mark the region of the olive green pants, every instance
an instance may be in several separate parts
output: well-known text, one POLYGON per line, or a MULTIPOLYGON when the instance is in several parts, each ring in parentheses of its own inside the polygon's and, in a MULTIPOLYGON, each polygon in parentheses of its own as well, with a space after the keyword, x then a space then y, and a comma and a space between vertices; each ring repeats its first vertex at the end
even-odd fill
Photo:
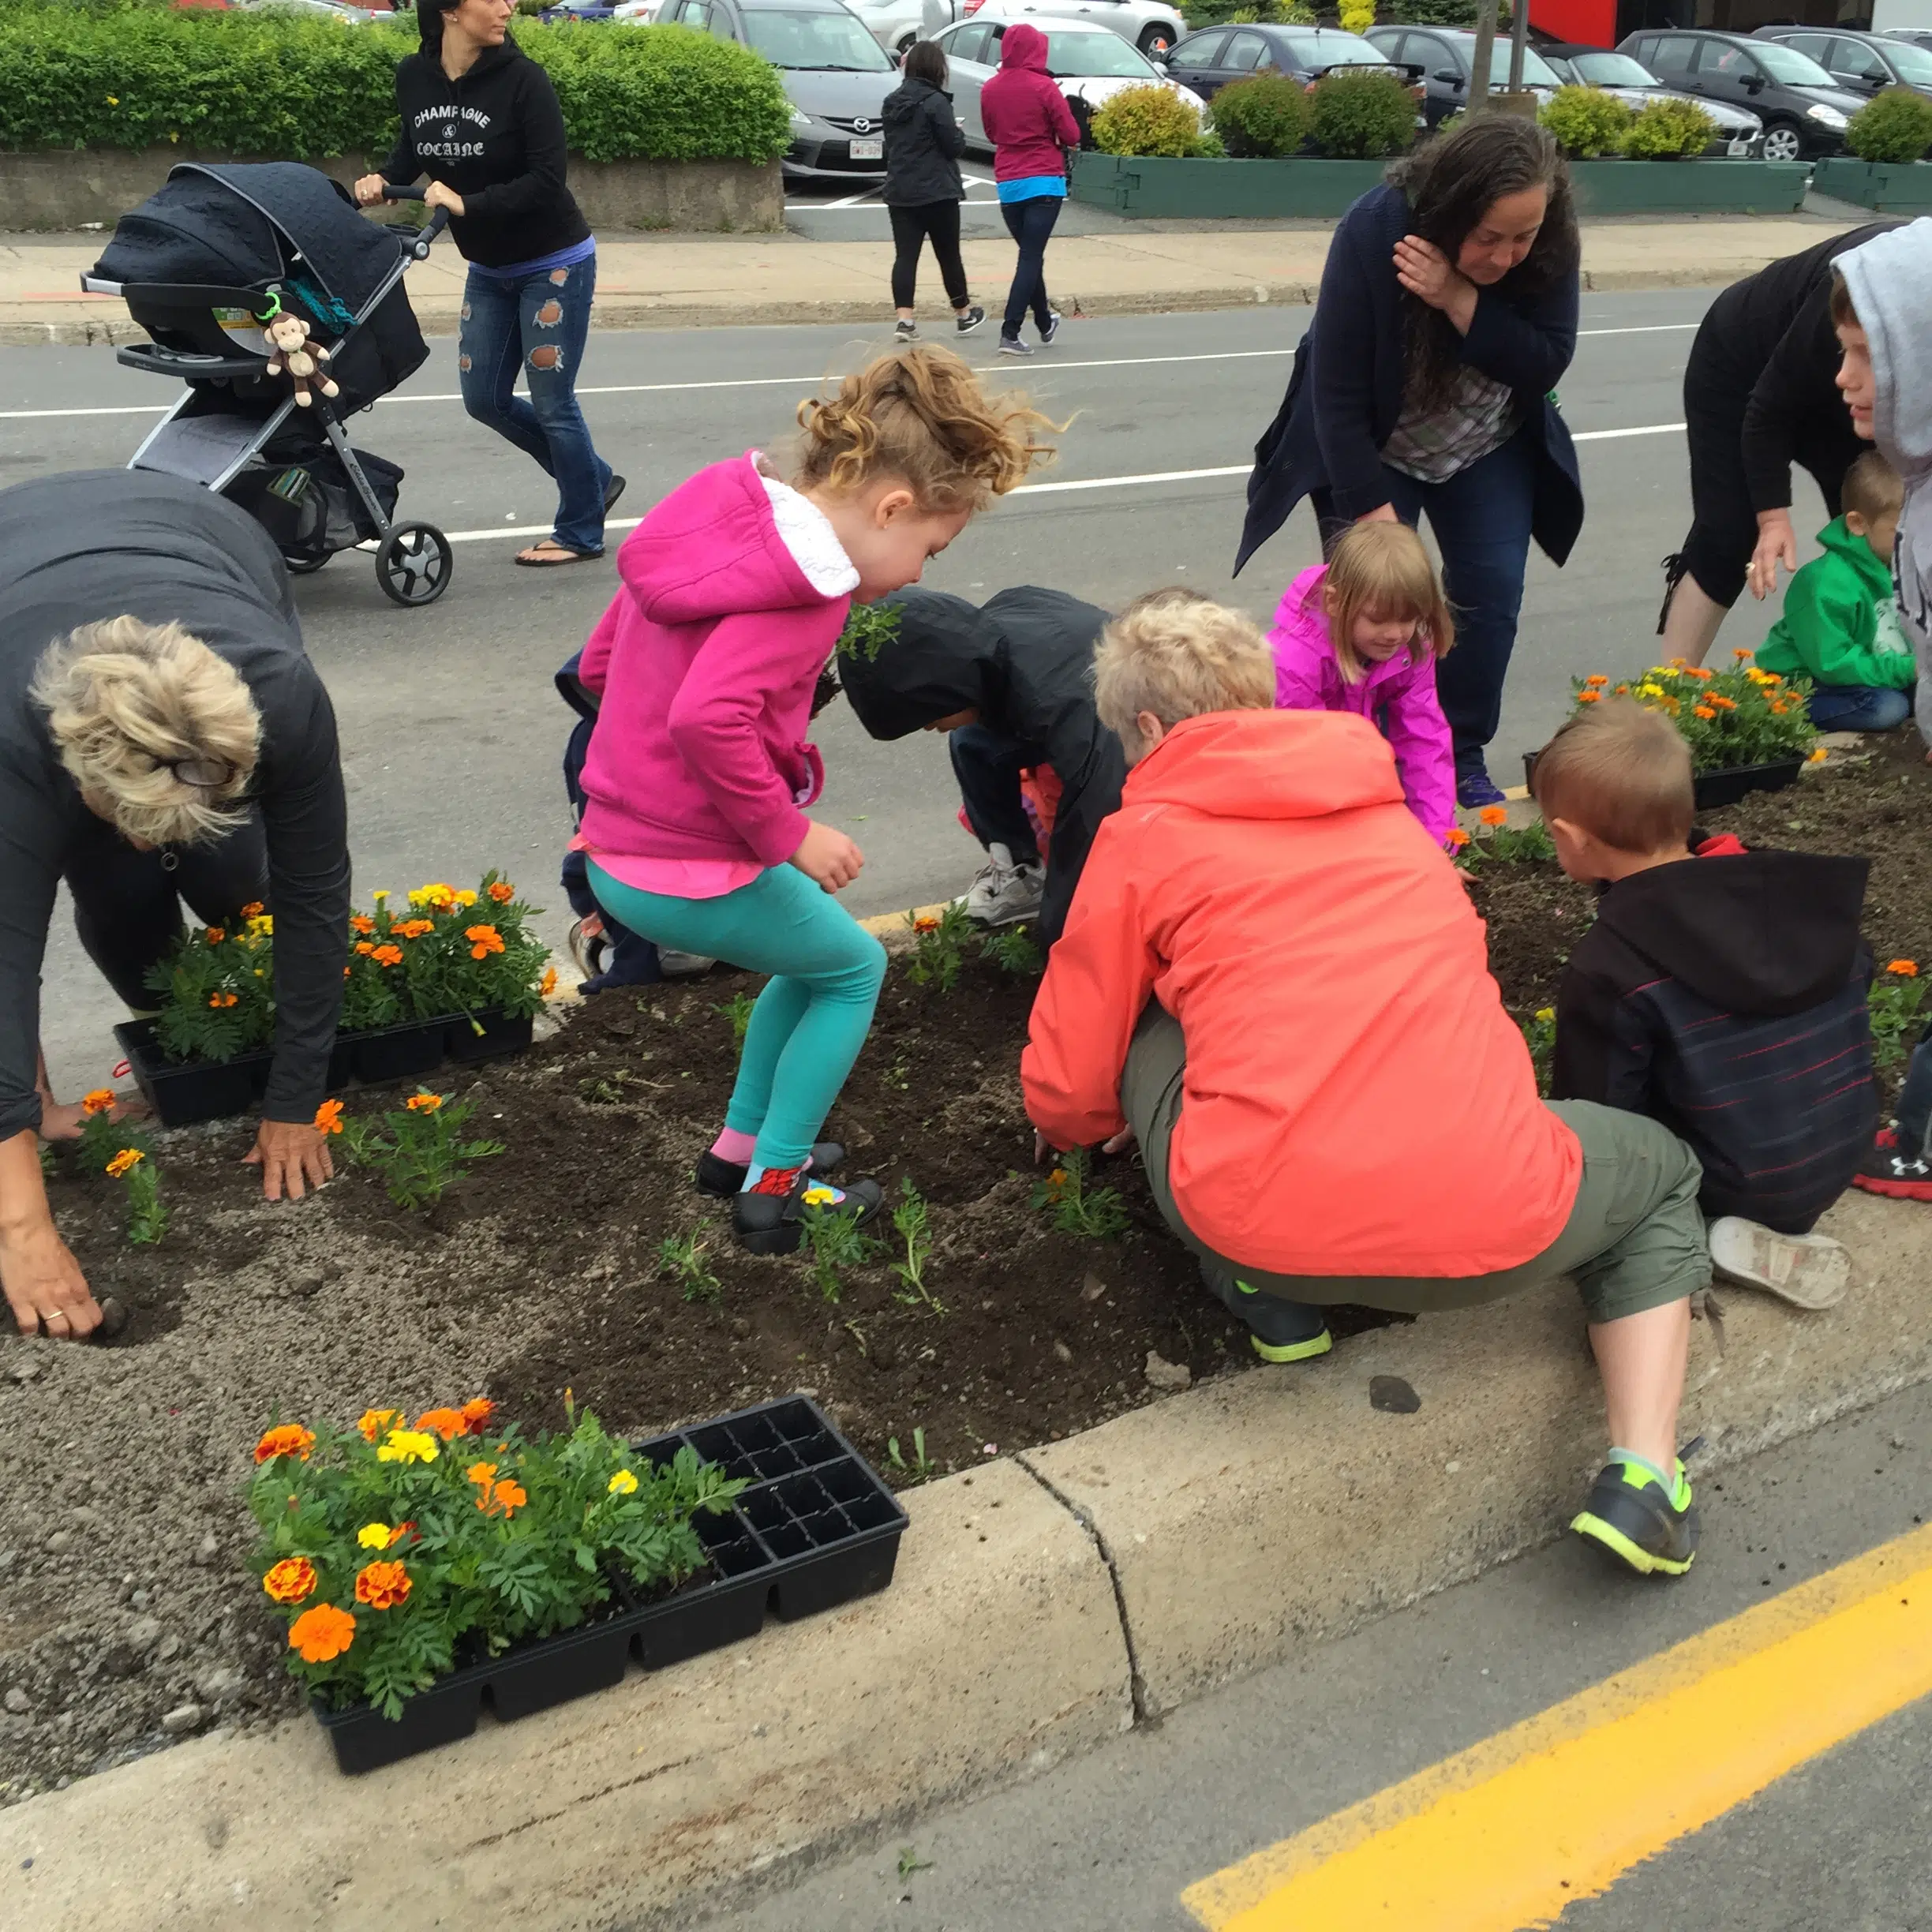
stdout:
MULTIPOLYGON (((1711 1268, 1705 1224, 1697 1202, 1702 1170, 1692 1151, 1668 1129, 1646 1117, 1583 1101, 1548 1103, 1581 1142, 1584 1165, 1577 1195, 1565 1227, 1546 1250, 1510 1269, 1469 1277, 1300 1276, 1272 1274, 1215 1252, 1188 1228, 1174 1203, 1168 1181, 1169 1149, 1181 1106, 1186 1047, 1181 1024, 1151 999, 1136 1029, 1123 1071, 1120 1104, 1139 1141, 1153 1198, 1172 1230, 1209 1267, 1265 1294, 1312 1305, 1347 1303, 1415 1314, 1484 1305, 1566 1275, 1574 1280, 1591 1323, 1604 1323, 1676 1301, 1709 1285, 1711 1268)), ((1401 1187, 1399 1159, 1390 1168, 1391 1188, 1401 1187)))

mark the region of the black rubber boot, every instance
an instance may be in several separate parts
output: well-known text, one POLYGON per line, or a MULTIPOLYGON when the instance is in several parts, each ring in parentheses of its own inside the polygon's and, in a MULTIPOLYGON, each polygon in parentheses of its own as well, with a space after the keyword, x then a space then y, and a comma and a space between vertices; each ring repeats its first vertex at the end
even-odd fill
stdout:
MULTIPOLYGON (((728 1198, 743 1189, 747 1170, 747 1164, 728 1163, 707 1148, 698 1158, 693 1176, 697 1193, 714 1198, 728 1198)), ((829 1174, 844 1162, 847 1151, 841 1143, 829 1142, 814 1144, 811 1151, 810 1173, 818 1177, 829 1174)))
MULTIPOLYGON (((731 1211, 735 1237, 743 1248, 755 1255, 775 1256, 796 1252, 803 1241, 805 1218, 815 1204, 808 1197, 822 1185, 822 1178, 807 1170, 800 1171, 788 1193, 784 1196, 749 1191, 733 1195, 731 1211)), ((856 1215, 856 1225, 863 1226, 878 1214, 883 1204, 883 1192, 876 1179, 863 1178, 839 1184, 844 1203, 831 1211, 856 1215)))

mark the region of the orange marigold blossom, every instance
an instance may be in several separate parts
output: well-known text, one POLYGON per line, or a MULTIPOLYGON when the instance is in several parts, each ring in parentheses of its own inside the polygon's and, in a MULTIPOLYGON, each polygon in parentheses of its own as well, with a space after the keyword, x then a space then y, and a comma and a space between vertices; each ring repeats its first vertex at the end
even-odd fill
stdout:
POLYGON ((260 916, 264 910, 264 903, 260 901, 251 901, 243 905, 240 909, 241 915, 245 919, 252 919, 260 916))
POLYGON ((546 968, 538 987, 540 997, 548 1000, 554 992, 558 983, 558 974, 554 964, 546 968))
POLYGON ((470 949, 472 959, 481 960, 493 953, 502 953, 504 949, 504 943, 500 934, 493 925, 479 924, 466 928, 464 937, 471 942, 470 949))
POLYGON ((1615 695, 1628 695, 1631 688, 1629 683, 1619 683, 1616 687, 1615 695))
POLYGON ((306 1461, 315 1440, 313 1432, 298 1425, 284 1425, 269 1428, 261 1437, 254 1449, 254 1460, 259 1465, 290 1454, 306 1461))
POLYGON ((1743 647, 1734 647, 1732 652, 1733 658, 1740 662, 1750 660, 1754 654, 1752 650, 1743 647))
POLYGON ((1915 960, 1908 958, 1897 958, 1889 962, 1886 969, 1888 973, 1898 977, 1916 977, 1919 970, 1915 960))
POLYGON ((489 897, 495 902, 500 904, 508 903, 515 897, 515 888, 507 882, 500 881, 492 884, 488 889, 489 897))
POLYGON ((105 1170, 109 1177, 116 1179, 123 1178, 144 1160, 144 1155, 140 1150, 135 1148, 125 1148, 118 1152, 107 1164, 105 1170))
POLYGON ((114 1094, 109 1089, 97 1089, 88 1091, 83 1098, 81 1103, 83 1114, 90 1116, 110 1111, 114 1104, 114 1094))
POLYGON ((438 1110, 444 1103, 444 1096, 425 1091, 421 1091, 408 1099, 404 1104, 410 1111, 433 1114, 438 1110))
POLYGON ((1445 842, 1452 849, 1459 850, 1467 846, 1471 841, 1470 835, 1466 829, 1460 826, 1451 826, 1446 835, 1445 842))
POLYGON ((440 1406, 425 1410, 417 1419, 414 1426, 418 1430, 432 1430, 446 1442, 466 1432, 466 1425, 461 1413, 452 1408, 440 1406))
POLYGON ((427 935, 435 930, 433 920, 421 919, 414 919, 398 923, 391 929, 392 935, 406 938, 414 938, 427 935))
POLYGON ((527 1495, 523 1488, 513 1480, 505 1479, 494 1484, 484 1498, 479 1498, 479 1506, 485 1507, 490 1514, 500 1510, 506 1518, 527 1502, 527 1495))
POLYGON ((205 929, 204 937, 206 942, 211 945, 221 944, 226 938, 225 928, 211 926, 205 929))
POLYGON ((262 1580, 264 1591, 274 1601, 286 1604, 298 1604, 313 1593, 318 1580, 313 1566, 306 1557, 294 1557, 279 1560, 266 1572, 262 1580))
POLYGON ((1478 815, 1481 823, 1492 828, 1502 826, 1507 822, 1507 808, 1500 806, 1492 805, 1482 808, 1478 815))
POLYGON ((1589 687, 1600 688, 1606 685, 1610 681, 1605 674, 1596 673, 1589 675, 1585 682, 1589 687))
POLYGON ((325 1136, 343 1133, 342 1118, 344 1103, 339 1099, 328 1099, 318 1107, 313 1122, 315 1128, 325 1136))
POLYGON ((1577 694, 1577 701, 1580 703, 1588 703, 1593 704, 1601 701, 1602 692, 1596 689, 1585 689, 1577 694))
POLYGON ((1735 710, 1736 707, 1735 701, 1723 695, 1713 694, 1709 696, 1708 702, 1714 707, 1726 710, 1735 710))
POLYGON ((372 956, 376 964, 385 968, 392 967, 402 963, 403 955, 399 947, 390 943, 386 943, 375 948, 372 956))
POLYGON ((402 1562, 383 1559, 369 1562, 357 1575, 354 1589, 357 1600, 374 1609, 383 1610, 400 1605, 408 1597, 413 1585, 402 1562))
POLYGON ((349 1648, 355 1638, 356 1619, 351 1613, 327 1604, 316 1605, 299 1616, 290 1627, 289 1643, 308 1664, 320 1664, 331 1661, 349 1648))
POLYGON ((397 1412, 391 1410, 376 1410, 373 1408, 366 1410, 356 1425, 358 1432, 366 1442, 373 1443, 378 1436, 395 1421, 397 1412))
POLYGON ((1694 715, 1701 719, 1708 720, 1713 719, 1717 714, 1714 710, 1708 706, 1701 704, 1694 707, 1694 715))
POLYGON ((210 1008, 219 1010, 231 1008, 238 1003, 238 996, 235 993, 219 991, 210 996, 208 1002, 210 1008))
POLYGON ((374 933, 376 929, 375 921, 367 915, 357 913, 351 915, 350 923, 352 930, 359 934, 368 935, 374 933))
POLYGON ((369 957, 373 955, 376 947, 373 941, 365 939, 358 942, 354 949, 357 954, 362 957, 369 957))
POLYGON ((467 1432, 472 1434, 481 1434, 492 1417, 496 1406, 492 1399, 479 1397, 466 1402, 461 1406, 460 1413, 467 1432))
POLYGON ((466 1479, 472 1483, 479 1485, 487 1489, 495 1477, 499 1466, 495 1463, 479 1460, 468 1466, 465 1473, 466 1479))
POLYGON ((937 917, 926 916, 914 919, 914 930, 920 933, 937 930, 940 923, 937 917))

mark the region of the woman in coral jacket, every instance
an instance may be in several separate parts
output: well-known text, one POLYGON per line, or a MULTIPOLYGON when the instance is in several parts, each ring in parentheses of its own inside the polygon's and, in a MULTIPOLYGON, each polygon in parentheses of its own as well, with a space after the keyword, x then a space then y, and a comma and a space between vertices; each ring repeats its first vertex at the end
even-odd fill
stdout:
POLYGON ((1096 659, 1097 705, 1131 764, 1120 810, 1101 826, 1033 1012, 1021 1071, 1029 1117, 1051 1148, 1140 1141, 1155 1201, 1219 1297, 1245 1320, 1264 1360, 1291 1361, 1327 1351, 1326 1305, 1345 1301, 1420 1314, 1487 1303, 1567 1274, 1578 1282, 1605 1391, 1612 1446, 1605 1469, 1573 1526, 1640 1571, 1681 1574, 1694 1554, 1698 1519, 1675 1445, 1693 1293, 1709 1279, 1695 1156, 1657 1121, 1586 1103, 1541 1103, 1527 1049, 1488 971, 1484 930, 1453 867, 1407 808, 1391 751, 1367 720, 1341 713, 1275 710, 1273 660, 1251 620, 1184 590, 1144 597, 1108 627, 1096 659))

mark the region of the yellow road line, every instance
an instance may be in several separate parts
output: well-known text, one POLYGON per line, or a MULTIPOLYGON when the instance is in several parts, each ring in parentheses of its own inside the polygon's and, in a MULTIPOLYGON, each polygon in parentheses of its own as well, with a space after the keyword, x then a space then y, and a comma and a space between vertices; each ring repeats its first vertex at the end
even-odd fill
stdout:
POLYGON ((1604 1893, 1623 1871, 1732 1810, 1794 1769, 1932 1690, 1932 1526, 1926 1526, 1721 1624, 1187 1889, 1181 1901, 1210 1932, 1354 1932, 1372 1925, 1417 1932, 1512 1932, 1548 1924, 1575 1900, 1604 1893))

